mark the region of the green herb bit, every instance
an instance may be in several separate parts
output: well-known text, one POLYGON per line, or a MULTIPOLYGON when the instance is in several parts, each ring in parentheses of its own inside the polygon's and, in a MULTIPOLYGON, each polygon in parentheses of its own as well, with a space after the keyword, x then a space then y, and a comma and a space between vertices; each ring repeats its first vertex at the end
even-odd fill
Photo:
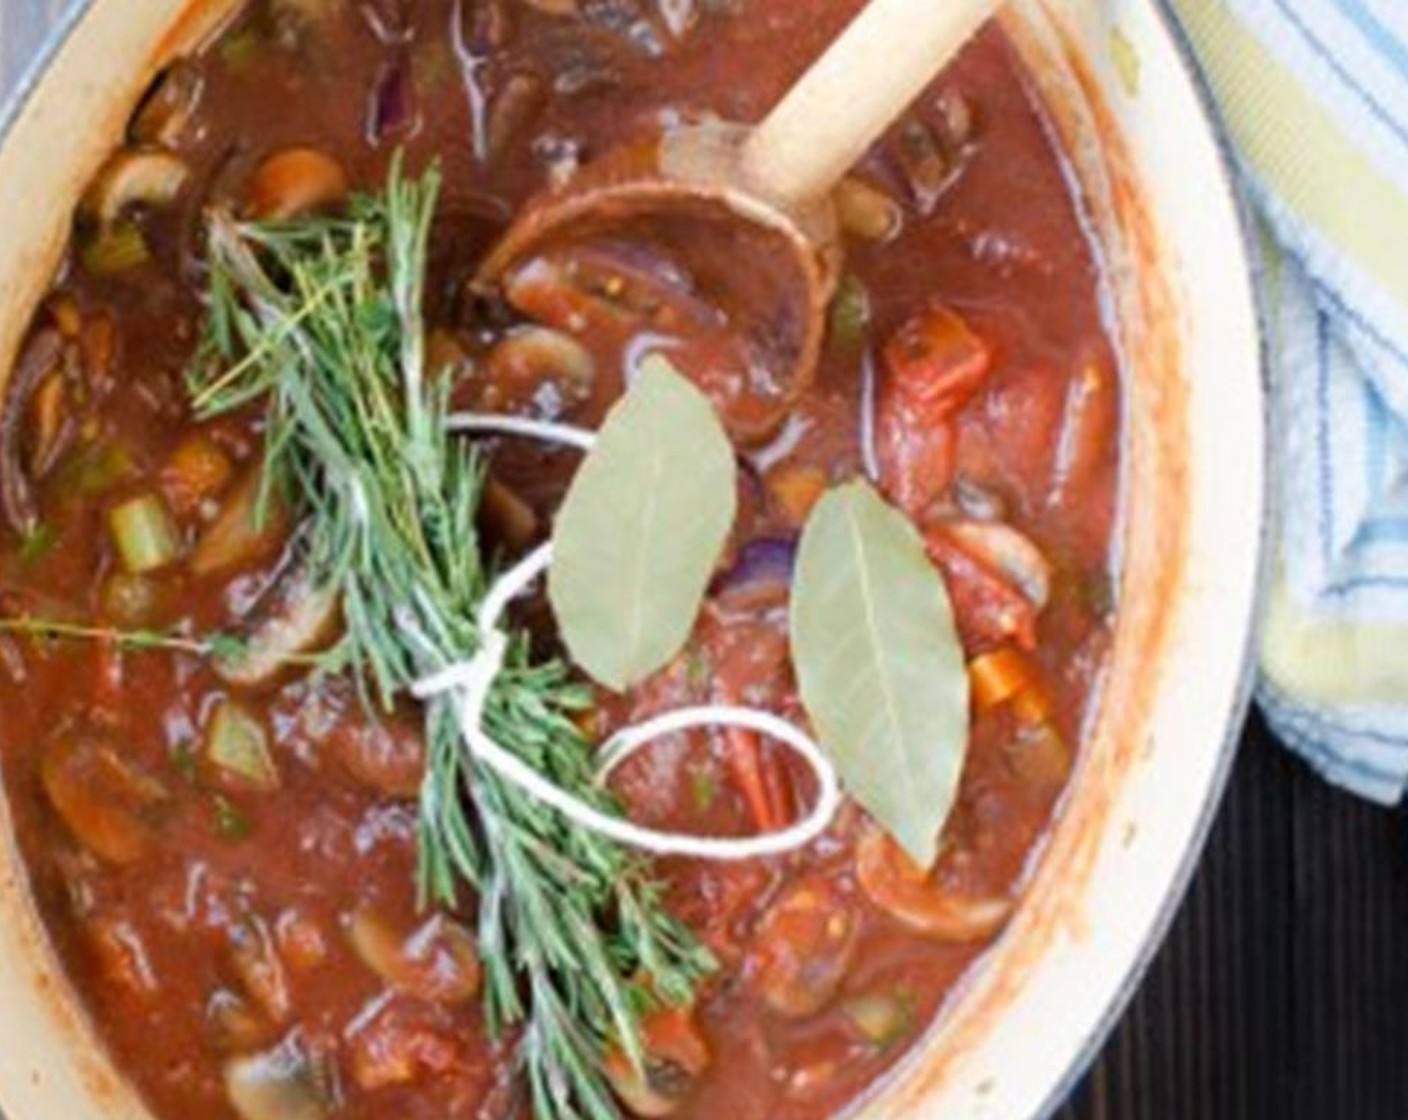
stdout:
POLYGON ((31 567, 46 556, 52 549, 57 540, 57 534, 52 525, 44 522, 37 522, 27 528, 21 537, 17 556, 22 566, 31 567))
MULTIPOLYGON (((445 433, 449 386, 425 374, 421 301, 438 173, 413 182, 401 176, 398 159, 384 196, 355 198, 348 218, 310 218, 276 225, 243 223, 213 214, 208 234, 209 308, 203 347, 188 377, 198 412, 213 416, 264 399, 268 469, 302 499, 308 579, 340 597, 347 629, 340 647, 367 702, 388 709, 421 677, 472 654, 481 640, 473 618, 489 582, 474 523, 484 469, 470 445, 445 433)), ((662 891, 643 860, 615 843, 570 821, 467 756, 451 698, 426 705, 427 769, 420 800, 419 886, 424 903, 453 904, 470 892, 480 901, 477 936, 485 970, 485 1014, 493 1034, 517 1025, 519 1056, 537 1117, 614 1120, 620 1112, 602 1070, 603 1053, 614 1043, 642 1064, 640 1016, 655 1003, 686 1003, 714 961, 661 902, 662 891)), ((596 785, 592 752, 571 716, 582 706, 582 689, 561 663, 533 664, 526 636, 519 635, 488 698, 485 726, 494 739, 574 796, 609 811, 616 803, 596 785)))
POLYGON ((710 810, 717 801, 718 791, 718 778, 710 767, 703 765, 690 767, 688 772, 692 803, 697 812, 704 813, 710 810))
POLYGON ((244 840, 252 831, 252 823, 248 815, 225 796, 216 793, 212 800, 212 824, 216 835, 225 840, 232 841, 244 840))
POLYGON ((180 743, 171 748, 170 755, 170 761, 173 768, 182 778, 189 782, 195 782, 197 771, 197 755, 193 746, 188 743, 180 743))
POLYGON ((830 341, 832 346, 841 351, 848 352, 859 350, 863 345, 869 330, 871 318, 871 305, 868 291, 862 282, 852 274, 847 274, 841 280, 832 301, 830 311, 830 341))
POLYGON ((223 62, 232 69, 239 70, 247 66, 257 54, 262 39, 256 28, 248 26, 221 37, 217 50, 223 62))
POLYGON ((83 244, 80 254, 84 268, 93 276, 106 276, 116 274, 138 267, 151 259, 151 252, 142 230, 132 221, 122 220, 99 231, 83 244))
POLYGON ((708 653, 700 646, 692 646, 685 651, 685 666, 686 682, 691 691, 697 693, 704 691, 709 685, 712 675, 712 666, 708 653))
POLYGON ((126 447, 115 443, 97 443, 84 448, 78 452, 65 464, 60 476, 60 486, 81 495, 99 495, 112 489, 135 474, 135 465, 131 454, 126 447))

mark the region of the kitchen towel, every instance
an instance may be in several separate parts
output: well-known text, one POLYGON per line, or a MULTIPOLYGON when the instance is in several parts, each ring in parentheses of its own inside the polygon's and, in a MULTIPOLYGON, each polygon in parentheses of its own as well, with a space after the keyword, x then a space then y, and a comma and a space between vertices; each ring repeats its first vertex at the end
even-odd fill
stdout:
POLYGON ((1262 641, 1259 701, 1278 734, 1328 779, 1385 804, 1400 800, 1408 783, 1408 0, 1172 0, 1221 112, 1245 190, 1260 222, 1264 301, 1272 390, 1273 484, 1278 546, 1262 641))

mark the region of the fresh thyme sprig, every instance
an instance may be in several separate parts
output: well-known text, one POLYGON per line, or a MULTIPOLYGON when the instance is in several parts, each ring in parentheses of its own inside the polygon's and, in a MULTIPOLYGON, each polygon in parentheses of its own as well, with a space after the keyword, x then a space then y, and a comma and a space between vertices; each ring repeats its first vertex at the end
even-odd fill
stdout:
MULTIPOLYGON (((347 629, 341 650, 370 702, 388 707, 418 679, 477 651, 474 615, 487 579, 474 521, 483 471, 471 447, 444 432, 450 384, 423 367, 421 299, 429 227, 439 186, 436 171, 414 183, 397 166, 383 195, 355 199, 347 217, 253 226, 216 212, 210 219, 208 323, 189 385, 199 413, 213 415, 266 399, 268 476, 284 479, 302 500, 308 523, 307 562, 315 583, 339 593, 347 629)), ((641 1062, 640 1016, 654 1001, 685 1002, 713 964, 708 954, 665 908, 647 865, 619 845, 573 823, 466 756, 452 702, 437 699, 426 708, 427 770, 420 801, 420 887, 424 901, 455 905, 471 888, 478 905, 478 937, 486 974, 486 1013, 493 1032, 519 1028, 518 1051, 537 1117, 614 1119, 619 1112, 602 1072, 602 1052, 613 1043, 641 1062)), ((590 751, 572 717, 589 701, 561 663, 534 664, 520 635, 489 697, 485 725, 494 738, 578 798, 609 809, 614 802, 594 784, 590 751)))
POLYGON ((105 641, 128 650, 182 652, 205 657, 228 658, 238 656, 245 648, 244 640, 235 635, 218 632, 199 638, 186 637, 172 632, 144 629, 124 629, 87 625, 27 615, 0 618, 0 634, 12 634, 25 637, 86 641, 105 641))

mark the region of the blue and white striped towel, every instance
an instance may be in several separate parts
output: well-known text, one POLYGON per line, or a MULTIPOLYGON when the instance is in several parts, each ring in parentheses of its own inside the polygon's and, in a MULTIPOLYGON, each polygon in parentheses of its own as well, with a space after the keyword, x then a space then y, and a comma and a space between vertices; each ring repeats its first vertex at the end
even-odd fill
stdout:
POLYGON ((1174 0, 1174 4, 1219 102, 1250 198, 1265 223, 1266 284, 1279 514, 1279 552, 1264 631, 1259 699, 1273 726, 1288 744, 1331 780, 1385 804, 1400 801, 1408 784, 1408 0, 1174 0))

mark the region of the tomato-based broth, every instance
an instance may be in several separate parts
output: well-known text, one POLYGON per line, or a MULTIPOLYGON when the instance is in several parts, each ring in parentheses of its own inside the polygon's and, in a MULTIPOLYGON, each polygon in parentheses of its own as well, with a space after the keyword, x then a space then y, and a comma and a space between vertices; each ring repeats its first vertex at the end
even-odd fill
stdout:
MULTIPOLYGON (((473 283, 477 265, 524 201, 625 140, 707 117, 757 121, 861 6, 856 0, 367 0, 257 0, 199 55, 170 64, 78 210, 71 248, 9 377, 0 436, 0 738, 5 786, 37 900, 57 950, 113 1056, 160 1117, 499 1117, 548 1113, 525 1083, 522 1021, 493 1026, 483 1006, 494 946, 482 943, 476 891, 437 906, 421 890, 426 735, 421 705, 404 694, 388 712, 354 670, 307 664, 348 622, 334 603, 303 611, 303 657, 233 670, 210 635, 250 635, 294 599, 309 509, 262 486, 269 415, 258 398, 213 417, 193 409, 189 376, 208 317, 207 226, 212 209, 274 220, 340 212, 348 193, 381 191, 396 159, 412 175, 436 163, 444 177, 428 243, 425 353, 457 407, 598 427, 651 352, 664 352, 716 407, 738 458, 737 515, 687 645, 665 666, 619 694, 579 676, 589 700, 572 716, 589 742, 681 704, 747 704, 807 725, 789 640, 789 595, 799 535, 827 489, 863 477, 914 525, 951 601, 971 693, 967 757, 933 870, 922 870, 850 799, 818 839, 787 854, 730 862, 658 857, 659 898, 713 958, 688 1003, 641 1005, 642 1071, 596 1022, 588 1035, 614 1094, 597 1108, 647 1116, 805 1119, 833 1115, 862 1094, 919 1039, 973 961, 1000 935, 1070 776, 1111 640, 1120 446, 1120 373, 1101 317, 1101 276, 1068 175, 1011 47, 993 26, 971 43, 837 189, 844 260, 815 380, 794 401, 774 392, 732 313, 771 270, 707 225, 663 221, 552 247, 495 293, 473 283)), ((817 783, 793 753, 750 731, 707 729, 669 735, 616 770, 610 784, 632 821, 694 835, 746 836, 784 828, 808 811, 817 783)), ((502 566, 547 538, 581 453, 498 436, 475 439, 487 471, 478 521, 484 554, 502 566)), ((543 657, 562 656, 546 599, 513 611, 543 657)))

